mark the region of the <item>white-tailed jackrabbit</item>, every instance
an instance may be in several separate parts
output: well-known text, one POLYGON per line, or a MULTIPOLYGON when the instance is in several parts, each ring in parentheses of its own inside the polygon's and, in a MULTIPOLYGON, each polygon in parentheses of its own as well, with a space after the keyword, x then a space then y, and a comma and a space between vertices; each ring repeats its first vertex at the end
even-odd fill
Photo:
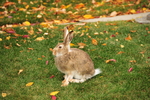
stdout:
POLYGON ((64 30, 64 38, 63 43, 58 43, 54 49, 53 50, 53 55, 56 57, 54 58, 56 66, 58 70, 65 74, 64 76, 64 80, 62 82, 62 86, 66 86, 70 83, 69 82, 81 83, 87 80, 100 73, 101 73, 100 69, 94 69, 94 65, 93 62, 87 53, 79 49, 75 48, 70 48, 70 43, 73 37, 73 31, 68 31, 67 27, 65 27, 64 30))

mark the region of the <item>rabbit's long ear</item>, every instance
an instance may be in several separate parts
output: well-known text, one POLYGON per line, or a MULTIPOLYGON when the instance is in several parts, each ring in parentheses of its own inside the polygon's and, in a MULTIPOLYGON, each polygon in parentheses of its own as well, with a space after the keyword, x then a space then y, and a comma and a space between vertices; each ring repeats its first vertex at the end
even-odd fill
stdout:
POLYGON ((73 31, 70 31, 67 35, 64 41, 65 46, 66 45, 68 45, 71 46, 69 45, 71 41, 73 38, 73 31))
POLYGON ((64 36, 62 37, 64 37, 63 41, 65 42, 65 40, 69 32, 67 27, 65 27, 64 30, 64 36))

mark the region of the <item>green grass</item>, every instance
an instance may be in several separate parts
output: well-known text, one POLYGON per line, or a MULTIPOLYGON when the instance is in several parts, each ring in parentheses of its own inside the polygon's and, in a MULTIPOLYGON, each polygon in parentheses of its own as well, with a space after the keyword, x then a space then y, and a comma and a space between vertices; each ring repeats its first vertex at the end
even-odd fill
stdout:
MULTIPOLYGON (((11 24, 21 23, 25 21, 28 21, 32 23, 47 21, 54 22, 52 21, 57 20, 71 22, 75 22, 85 18, 82 16, 89 14, 87 15, 91 15, 95 18, 99 18, 101 16, 109 16, 113 11, 117 11, 119 15, 129 14, 142 12, 146 12, 150 11, 149 1, 147 0, 140 0, 142 1, 138 4, 134 4, 136 3, 136 0, 129 0, 124 2, 124 3, 112 1, 113 2, 106 2, 102 3, 102 0, 94 0, 100 3, 101 5, 92 4, 91 0, 87 1, 87 0, 64 0, 60 0, 61 1, 60 2, 56 2, 53 0, 21 0, 21 3, 18 3, 18 0, 8 0, 16 3, 16 5, 17 9, 15 10, 13 6, 11 6, 7 7, 7 11, 8 13, 6 14, 1 14, 0 17, 0 25, 11 24), (65 8, 66 12, 62 12, 62 5, 68 6, 66 5, 72 5, 69 7, 65 8), (83 3, 84 5, 83 7, 76 9, 75 8, 78 4, 83 3), (34 11, 35 8, 40 8, 41 5, 45 7, 44 9, 41 9, 37 11, 34 11), (41 18, 36 17, 41 14, 41 18), (130 11, 133 10, 135 11, 130 11)), ((2 7, 5 2, 5 0, 3 0, 0 6, 0 9, 1 13, 2 13, 6 12, 2 7)), ((59 0, 56 0, 56 1, 60 1, 59 0)))
MULTIPOLYGON (((132 22, 120 21, 122 22, 109 22, 105 23, 103 22, 91 23, 81 26, 75 26, 74 33, 74 38, 72 43, 76 45, 81 42, 87 45, 82 49, 89 54, 95 64, 95 68, 101 68, 103 73, 85 82, 80 84, 72 83, 65 87, 61 87, 61 82, 63 79, 63 73, 59 72, 54 64, 54 59, 51 52, 48 48, 54 48, 58 41, 61 41, 63 32, 61 31, 65 26, 53 25, 56 27, 51 29, 40 26, 41 25, 32 26, 34 30, 34 35, 32 35, 28 38, 17 37, 9 33, 1 33, 0 36, 2 40, 0 43, 0 93, 7 93, 7 96, 5 97, 0 96, 0 100, 49 100, 50 98, 49 92, 57 91, 61 91, 56 95, 59 100, 122 100, 148 100, 150 97, 150 78, 150 57, 150 28, 148 24, 140 24, 132 22), (93 45, 90 38, 86 35, 88 33, 94 39, 98 40, 98 45, 93 45), (41 41, 35 41, 36 37, 44 36, 45 39, 41 41), (27 82, 35 82, 31 87, 26 87, 27 82), (104 62, 109 59, 114 59, 117 61, 108 63, 104 62), (133 40, 125 40, 129 33, 133 40), (23 72, 18 75, 18 71, 23 68, 23 72), (7 36, 11 36, 10 40, 6 40, 7 36), (128 71, 129 68, 133 68, 133 71, 129 72, 128 71), (40 34, 38 29, 44 30, 40 34), (55 77, 51 79, 48 77, 54 75, 55 77), (4 46, 9 46, 10 49, 6 49, 4 46), (125 52, 121 54, 116 54, 121 51, 125 52), (50 33, 47 35, 42 35, 46 32, 50 33), (95 31, 99 33, 98 35, 94 35, 95 31), (132 60, 136 60, 136 62, 129 62, 132 60), (124 48, 121 48, 120 45, 124 45, 124 48), (48 65, 44 62, 49 61, 48 65), (136 30, 136 32, 131 32, 132 30, 136 30), (84 35, 80 37, 83 31, 84 35), (33 50, 29 50, 28 48, 33 48, 33 50), (21 45, 22 46, 17 46, 17 43, 21 45), (113 23, 109 26, 108 23, 113 23), (113 34, 117 37, 112 37, 113 34), (108 45, 101 45, 105 43, 108 45), (115 33, 118 32, 118 35, 115 33)), ((30 29, 31 26, 23 26, 14 28, 17 34, 25 35, 29 33, 25 29, 30 29)), ((77 48, 79 46, 73 46, 77 48)))

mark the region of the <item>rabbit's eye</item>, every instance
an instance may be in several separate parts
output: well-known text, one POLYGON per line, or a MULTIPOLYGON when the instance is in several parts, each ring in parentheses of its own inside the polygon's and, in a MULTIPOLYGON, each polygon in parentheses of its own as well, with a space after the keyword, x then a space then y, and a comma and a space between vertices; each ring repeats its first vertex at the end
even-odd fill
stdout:
POLYGON ((59 46, 59 48, 62 48, 62 46, 59 46))

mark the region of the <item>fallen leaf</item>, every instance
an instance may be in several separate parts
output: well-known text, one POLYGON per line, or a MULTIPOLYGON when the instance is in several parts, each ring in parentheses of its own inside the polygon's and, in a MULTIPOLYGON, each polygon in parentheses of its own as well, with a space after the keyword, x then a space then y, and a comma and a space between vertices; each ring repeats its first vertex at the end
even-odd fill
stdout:
POLYGON ((87 45, 84 43, 78 43, 79 47, 79 48, 83 48, 87 45))
POLYGON ((31 86, 35 83, 34 82, 30 82, 26 84, 26 87, 31 86))
POLYGON ((124 48, 124 45, 120 45, 121 48, 124 48))
POLYGON ((19 48, 21 45, 17 43, 16 44, 19 48))
POLYGON ((137 0, 135 4, 137 5, 140 4, 141 0, 137 0))
POLYGON ((136 13, 135 9, 131 9, 130 12, 134 14, 135 13, 136 13))
POLYGON ((10 40, 11 37, 9 36, 5 38, 7 39, 5 40, 10 40))
POLYGON ((6 97, 8 95, 6 93, 2 93, 2 97, 6 97))
POLYGON ((82 3, 78 4, 75 6, 75 9, 79 9, 84 7, 86 6, 82 3))
POLYGON ((148 31, 150 29, 147 27, 144 29, 148 31))
POLYGON ((20 69, 18 73, 18 75, 23 72, 23 69, 20 69))
POLYGON ((98 45, 98 43, 96 39, 92 39, 92 44, 97 45, 98 45))
POLYGON ((26 26, 30 26, 32 24, 28 21, 26 21, 22 23, 24 24, 22 25, 26 26))
POLYGON ((136 63, 136 60, 130 60, 131 63, 136 63))
POLYGON ((52 95, 51 98, 52 100, 56 100, 58 98, 56 96, 52 95))
POLYGON ((135 30, 130 30, 130 32, 135 33, 137 31, 135 30))
POLYGON ((91 18, 95 18, 91 15, 84 15, 83 17, 87 19, 91 18))
POLYGON ((131 72, 133 69, 134 68, 129 68, 128 72, 131 72))
POLYGON ((120 51, 116 54, 121 54, 125 52, 122 51, 120 51))
POLYGON ((11 43, 10 45, 6 46, 8 45, 4 45, 5 50, 6 49, 10 49, 12 47, 11 43))
POLYGON ((70 42, 70 46, 75 46, 75 44, 71 43, 70 42))
POLYGON ((28 35, 23 35, 22 38, 28 38, 30 36, 28 35))
POLYGON ((38 60, 42 60, 42 58, 38 58, 38 60))
POLYGON ((28 48, 28 50, 35 50, 32 48, 28 48))
POLYGON ((53 49, 51 48, 48 49, 51 51, 53 51, 53 49))
POLYGON ((101 45, 105 46, 108 44, 104 43, 101 45))
POLYGON ((130 35, 130 34, 127 35, 129 36, 124 39, 127 40, 132 40, 131 36, 130 35))
POLYGON ((116 62, 116 60, 114 59, 110 59, 105 61, 107 63, 112 62, 116 62))
POLYGON ((95 31, 94 35, 98 35, 100 33, 96 32, 95 31))
POLYGON ((2 38, 0 38, 0 41, 2 41, 2 38))
POLYGON ((118 13, 115 11, 114 11, 109 15, 112 17, 117 16, 118 13))
POLYGON ((51 76, 50 77, 50 78, 54 78, 56 76, 53 75, 51 76))
POLYGON ((41 41, 45 39, 43 36, 42 37, 38 37, 34 40, 37 41, 41 41))
POLYGON ((46 61, 46 65, 48 65, 49 61, 46 61))
POLYGON ((51 92, 50 95, 52 96, 53 95, 54 96, 60 92, 58 91, 53 91, 55 92, 51 92))

